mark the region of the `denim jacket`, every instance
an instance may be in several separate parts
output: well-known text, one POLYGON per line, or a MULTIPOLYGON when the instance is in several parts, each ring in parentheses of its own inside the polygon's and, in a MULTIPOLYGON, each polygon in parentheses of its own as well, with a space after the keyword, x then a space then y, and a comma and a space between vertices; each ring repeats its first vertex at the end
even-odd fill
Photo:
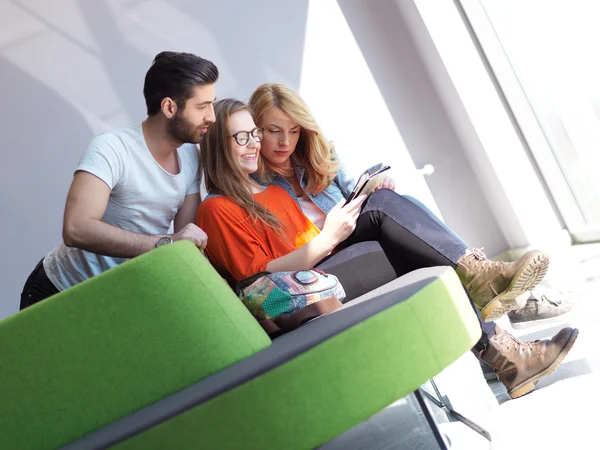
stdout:
MULTIPOLYGON (((305 170, 302 165, 296 163, 294 166, 296 174, 302 188, 313 202, 320 209, 326 214, 343 198, 347 198, 350 194, 355 184, 355 180, 349 175, 342 165, 330 186, 323 191, 316 195, 306 192, 307 183, 304 174, 305 170)), ((288 181, 282 176, 274 173, 269 183, 266 183, 258 178, 256 174, 250 175, 261 185, 266 186, 270 184, 281 187, 293 198, 299 203, 298 199, 294 192, 292 187, 288 181)))

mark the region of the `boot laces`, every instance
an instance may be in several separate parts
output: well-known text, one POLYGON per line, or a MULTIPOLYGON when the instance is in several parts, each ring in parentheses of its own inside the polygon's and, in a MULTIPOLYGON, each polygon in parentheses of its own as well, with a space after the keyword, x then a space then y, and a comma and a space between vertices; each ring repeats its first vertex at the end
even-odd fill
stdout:
POLYGON ((470 254, 471 258, 470 258, 473 263, 473 267, 476 269, 480 268, 485 271, 489 270, 489 269, 495 265, 495 263, 489 260, 483 251, 483 247, 481 248, 474 248, 470 254))
POLYGON ((521 353, 526 352, 526 351, 531 354, 535 354, 536 350, 535 344, 540 342, 539 340, 531 341, 524 341, 526 342, 521 341, 516 338, 514 338, 514 342, 515 346, 514 349, 519 351, 521 353))
POLYGON ((540 341, 539 340, 531 341, 524 341, 526 342, 521 341, 511 334, 506 332, 503 332, 501 338, 504 345, 508 348, 512 350, 522 352, 525 350, 534 350, 534 344, 540 341))
POLYGON ((472 251, 471 256, 472 254, 474 258, 478 260, 483 261, 487 260, 487 257, 483 251, 484 249, 483 247, 481 248, 476 248, 472 249, 472 251))

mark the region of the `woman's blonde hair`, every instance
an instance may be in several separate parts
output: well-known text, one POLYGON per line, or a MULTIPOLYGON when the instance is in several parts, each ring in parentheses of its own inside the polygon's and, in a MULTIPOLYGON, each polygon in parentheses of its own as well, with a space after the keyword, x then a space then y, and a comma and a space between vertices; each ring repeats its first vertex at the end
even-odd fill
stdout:
POLYGON ((228 197, 245 210, 253 221, 259 220, 278 231, 282 228, 281 222, 261 204, 254 199, 252 191, 258 184, 249 178, 243 171, 237 159, 233 156, 230 144, 232 139, 228 125, 228 120, 232 115, 242 111, 246 111, 253 116, 252 112, 249 106, 238 100, 229 98, 218 101, 214 104, 215 118, 215 123, 210 126, 201 141, 201 169, 206 188, 208 193, 220 194, 228 197))
MULTIPOLYGON (((305 171, 308 192, 315 195, 321 192, 329 186, 335 178, 340 166, 333 147, 325 138, 323 133, 311 113, 307 105, 298 93, 284 85, 273 83, 260 85, 253 93, 249 101, 249 106, 254 112, 258 124, 266 112, 274 108, 278 108, 286 114, 301 127, 300 137, 292 158, 304 167, 305 171)), ((257 173, 261 179, 268 181, 270 174, 275 173, 288 177, 295 175, 293 167, 287 170, 276 167, 265 158, 260 158, 257 173)))

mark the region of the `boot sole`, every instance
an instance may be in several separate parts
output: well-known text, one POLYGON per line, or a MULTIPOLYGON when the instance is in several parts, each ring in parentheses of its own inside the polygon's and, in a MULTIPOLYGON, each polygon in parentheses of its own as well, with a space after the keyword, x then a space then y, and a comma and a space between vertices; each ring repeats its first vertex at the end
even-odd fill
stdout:
POLYGON ((536 252, 521 268, 513 278, 507 289, 502 292, 481 309, 481 314, 484 321, 488 322, 496 320, 509 312, 515 311, 525 306, 527 299, 517 300, 520 295, 536 287, 543 279, 547 272, 549 264, 549 257, 545 254, 541 252, 536 252))
POLYGON ((568 342, 551 365, 543 371, 535 375, 529 379, 507 391, 511 399, 517 398, 527 394, 534 390, 536 383, 543 377, 551 374, 562 362, 573 346, 579 334, 579 329, 573 329, 573 331, 568 342))

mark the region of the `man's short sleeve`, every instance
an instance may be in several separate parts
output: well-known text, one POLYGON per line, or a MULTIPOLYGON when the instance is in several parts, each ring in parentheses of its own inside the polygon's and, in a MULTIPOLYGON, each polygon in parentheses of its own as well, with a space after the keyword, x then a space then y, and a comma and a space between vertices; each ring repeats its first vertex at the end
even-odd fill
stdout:
POLYGON ((80 160, 76 170, 80 170, 88 172, 96 176, 105 182, 112 191, 124 175, 125 171, 124 161, 126 149, 124 144, 118 137, 111 133, 107 132, 94 137, 90 143, 86 151, 80 160))
POLYGON ((190 181, 187 187, 186 195, 197 194, 200 189, 199 150, 197 146, 193 144, 188 144, 186 150, 186 160, 183 164, 187 164, 191 172, 190 177, 190 181))

